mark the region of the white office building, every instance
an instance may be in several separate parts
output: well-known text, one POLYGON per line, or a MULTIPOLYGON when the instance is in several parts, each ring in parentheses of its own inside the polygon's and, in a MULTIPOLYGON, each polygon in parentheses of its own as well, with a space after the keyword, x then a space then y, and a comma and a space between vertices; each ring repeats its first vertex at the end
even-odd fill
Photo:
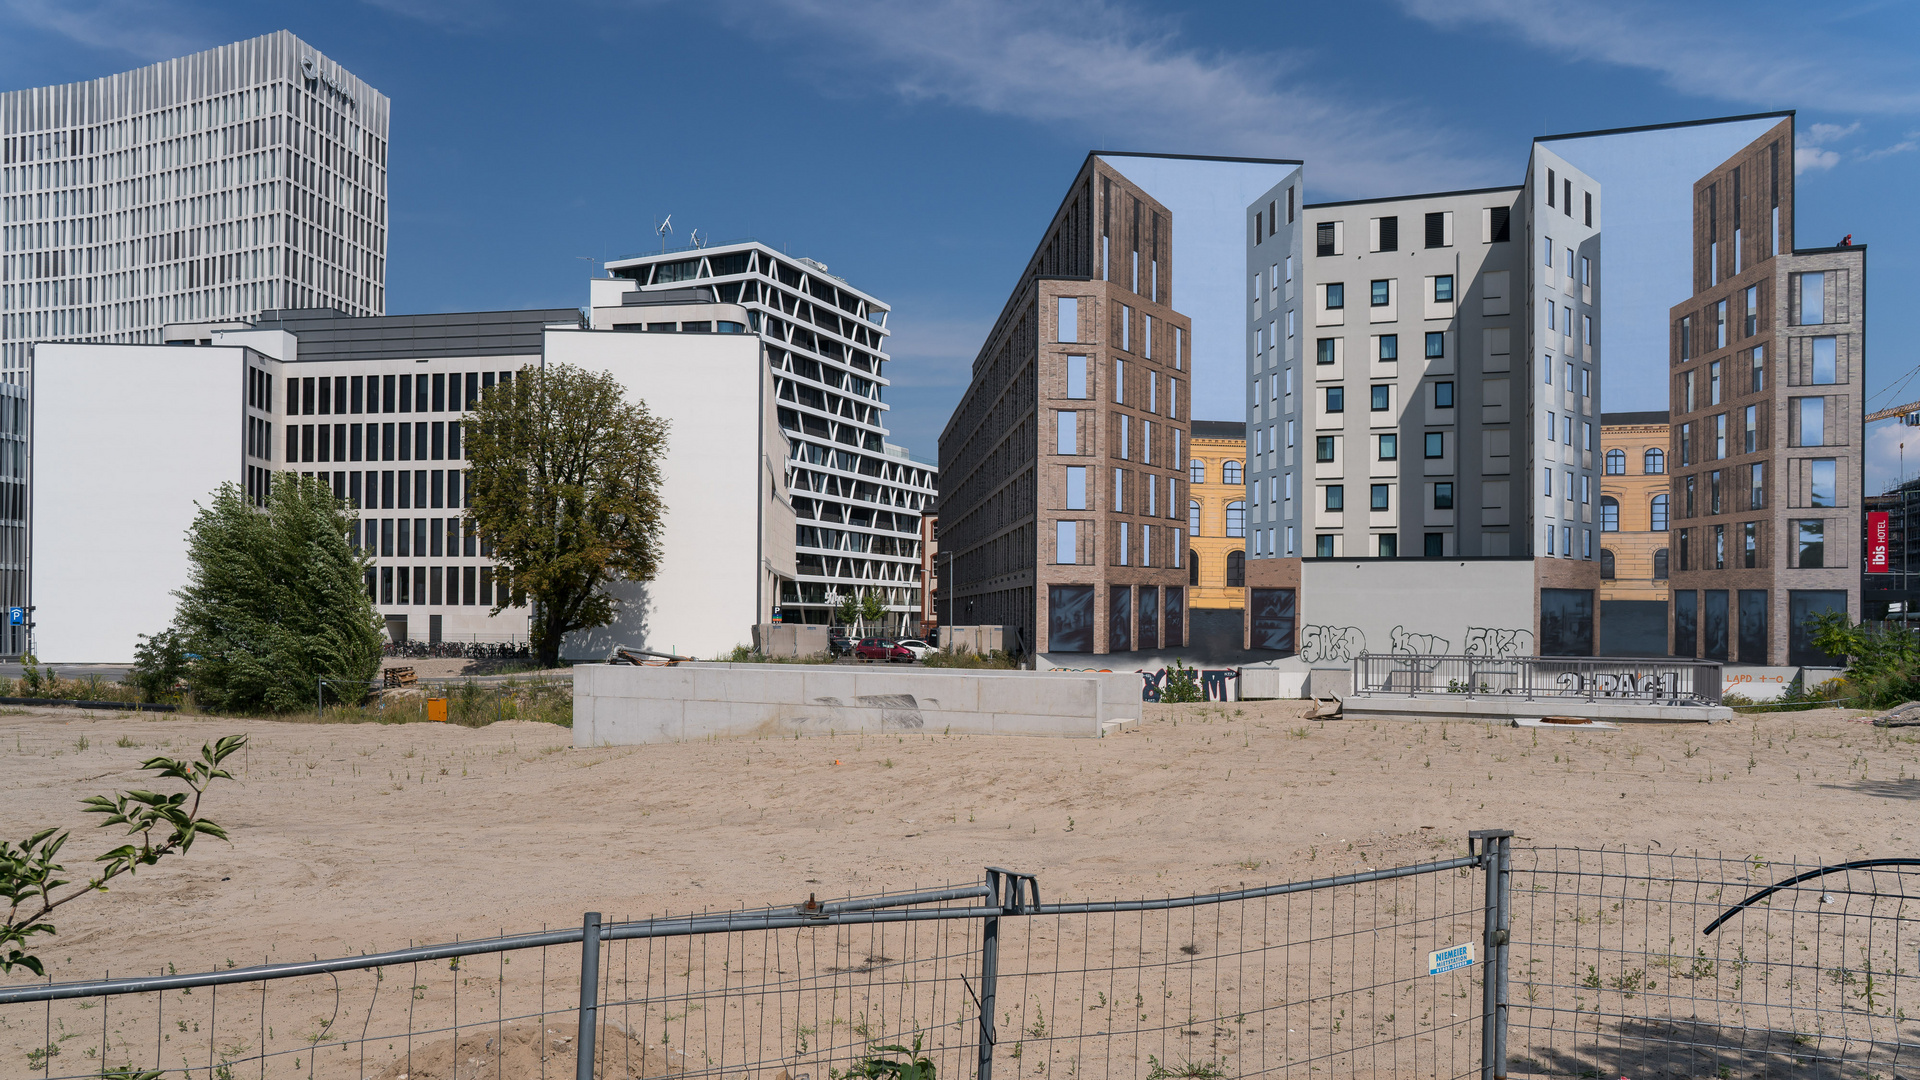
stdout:
POLYGON ((602 659, 615 644, 710 657, 750 640, 794 577, 794 519, 786 481, 787 442, 774 419, 774 383, 759 337, 745 332, 746 311, 686 291, 595 311, 595 330, 573 309, 353 318, 326 311, 268 312, 250 326, 173 331, 206 336, 202 345, 42 344, 34 352, 30 588, 36 651, 53 662, 126 662, 139 636, 168 626, 188 570, 185 536, 200 503, 223 482, 263 500, 275 475, 289 470, 320 477, 358 510, 351 539, 371 560, 365 586, 392 640, 526 641, 530 608, 500 585, 487 544, 461 517, 468 503, 464 426, 480 397, 528 367, 557 362, 611 373, 670 426, 661 493, 667 508, 660 571, 654 582, 613 584, 620 605, 614 625, 569 637, 562 654, 572 659, 602 659), (619 333, 629 317, 642 318, 656 333, 619 333))
POLYGON ((700 287, 711 289, 719 303, 743 308, 748 328, 764 345, 777 396, 776 418, 788 441, 786 471, 796 519, 797 574, 783 586, 779 603, 786 622, 828 623, 832 595, 879 593, 888 611, 889 632, 916 630, 920 611, 920 521, 937 496, 937 466, 914 460, 887 442, 885 376, 888 305, 831 273, 817 261, 789 256, 754 241, 702 249, 623 258, 606 264, 613 281, 595 281, 594 325, 649 332, 655 328, 649 319, 613 317, 622 304, 643 302, 646 294, 700 287))
POLYGON ((277 308, 331 308, 350 315, 377 315, 385 311, 389 99, 292 34, 282 31, 96 80, 0 93, 0 377, 17 384, 34 342, 160 343, 166 324, 227 320, 277 308))

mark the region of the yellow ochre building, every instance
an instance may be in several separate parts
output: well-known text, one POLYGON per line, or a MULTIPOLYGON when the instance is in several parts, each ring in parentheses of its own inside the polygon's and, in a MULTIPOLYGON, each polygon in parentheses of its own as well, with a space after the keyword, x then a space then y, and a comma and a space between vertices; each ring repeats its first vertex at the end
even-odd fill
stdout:
POLYGON ((1246 446, 1244 421, 1195 421, 1191 424, 1188 527, 1191 540, 1189 556, 1189 606, 1196 609, 1241 609, 1245 606, 1246 490, 1243 465, 1246 446))
POLYGON ((1669 520, 1672 514, 1667 455, 1672 433, 1667 412, 1603 413, 1601 429, 1603 472, 1601 483, 1601 580, 1600 587, 1602 655, 1663 656, 1668 654, 1667 622, 1669 597, 1669 520))

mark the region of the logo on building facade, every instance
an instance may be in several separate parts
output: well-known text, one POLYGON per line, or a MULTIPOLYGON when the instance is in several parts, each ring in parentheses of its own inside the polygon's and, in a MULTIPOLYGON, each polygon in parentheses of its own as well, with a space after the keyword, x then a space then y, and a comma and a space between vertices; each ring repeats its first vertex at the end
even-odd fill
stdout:
POLYGON ((357 99, 339 82, 322 70, 316 58, 310 56, 302 58, 301 67, 304 78, 308 81, 317 83, 330 92, 344 100, 349 106, 357 109, 357 99))
POLYGON ((1868 535, 1867 554, 1867 573, 1890 573, 1889 549, 1890 545, 1890 515, 1886 512, 1870 512, 1867 516, 1868 535))

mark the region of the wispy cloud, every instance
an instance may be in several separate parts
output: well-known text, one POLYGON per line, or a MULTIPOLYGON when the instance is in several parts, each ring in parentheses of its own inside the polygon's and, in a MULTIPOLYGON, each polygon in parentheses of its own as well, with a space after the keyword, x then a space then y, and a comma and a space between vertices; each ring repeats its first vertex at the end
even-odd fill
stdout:
POLYGON ((1910 37, 1879 41, 1853 24, 1843 38, 1826 32, 1823 21, 1845 15, 1802 3, 1777 20, 1729 18, 1724 10, 1632 0, 1603 5, 1571 0, 1399 0, 1403 9, 1416 18, 1448 29, 1480 24, 1500 27, 1520 40, 1577 58, 1654 72, 1674 90, 1707 98, 1767 108, 1798 107, 1858 113, 1905 114, 1920 112, 1920 80, 1910 54, 1910 37))
POLYGON ((58 37, 79 46, 124 54, 146 61, 158 61, 204 49, 209 44, 205 36, 184 30, 198 20, 174 4, 139 0, 99 0, 91 3, 54 0, 0 0, 0 35, 8 23, 58 37))
POLYGON ((738 25, 761 34, 815 39, 815 64, 846 85, 883 90, 911 102, 939 102, 1079 132, 1090 147, 1293 158, 1314 162, 1313 186, 1355 196, 1405 188, 1414 176, 1423 187, 1463 186, 1509 179, 1517 164, 1476 154, 1468 137, 1426 106, 1394 101, 1363 102, 1351 89, 1323 82, 1322 89, 1303 89, 1313 59, 1301 53, 1203 51, 1184 42, 1176 22, 1148 16, 1118 0, 1062 0, 1050 5, 1026 5, 1007 0, 765 0, 750 7, 737 0, 738 25))
POLYGON ((1909 132, 1903 140, 1888 146, 1860 153, 1857 158, 1862 161, 1872 161, 1899 154, 1920 150, 1920 132, 1909 132))

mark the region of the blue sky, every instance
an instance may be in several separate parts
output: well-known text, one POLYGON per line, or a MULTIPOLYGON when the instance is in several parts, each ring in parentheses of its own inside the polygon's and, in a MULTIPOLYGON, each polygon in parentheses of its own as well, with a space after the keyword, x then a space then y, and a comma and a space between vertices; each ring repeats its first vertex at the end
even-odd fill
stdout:
MULTIPOLYGON (((392 96, 390 312, 580 305, 594 259, 649 249, 660 216, 719 241, 750 236, 816 259, 893 304, 892 425, 896 440, 930 457, 979 343, 1086 151, 1101 149, 1304 158, 1313 200, 1519 182, 1532 135, 1791 108, 1799 110, 1801 246, 1821 246, 1850 233, 1869 247, 1869 391, 1876 405, 1920 399, 1920 376, 1893 390, 1920 362, 1903 321, 1920 285, 1920 64, 1920 8, 1905 3, 1575 3, 1568 0, 1385 0, 1334 5, 1218 2, 1187 8, 1109 0, 1019 5, 1001 0, 706 0, 590 0, 521 5, 492 0, 372 0, 343 4, 150 0, 0 0, 0 90, 83 79, 286 27, 392 96)), ((1920 431, 1882 423, 1869 432, 1869 488, 1894 480, 1901 434, 1914 433, 1909 475, 1920 475, 1920 431)))

